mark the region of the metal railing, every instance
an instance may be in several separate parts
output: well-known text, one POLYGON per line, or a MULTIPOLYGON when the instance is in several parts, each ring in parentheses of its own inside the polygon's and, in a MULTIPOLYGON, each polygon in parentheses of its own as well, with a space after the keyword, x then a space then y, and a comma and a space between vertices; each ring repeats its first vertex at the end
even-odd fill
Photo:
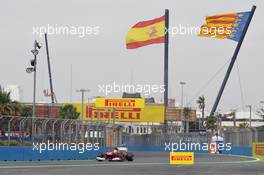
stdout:
POLYGON ((179 142, 186 143, 198 143, 202 144, 204 143, 208 143, 209 139, 209 134, 207 133, 197 133, 192 132, 194 133, 184 133, 164 134, 159 134, 155 133, 149 134, 144 134, 140 135, 134 134, 133 135, 129 134, 124 134, 123 132, 123 141, 125 144, 132 145, 141 145, 160 146, 164 146, 165 144, 172 143, 181 143, 179 142))
POLYGON ((260 127, 252 128, 232 128, 228 129, 223 132, 225 140, 225 142, 233 143, 231 144, 234 146, 240 146, 251 147, 253 142, 264 142, 264 126, 260 127))
POLYGON ((30 117, 10 116, 0 116, 0 128, 1 132, 0 139, 7 140, 9 145, 12 140, 19 142, 22 146, 24 142, 50 142, 57 143, 55 142, 81 143, 99 143, 100 146, 113 146, 121 144, 122 140, 119 139, 122 132, 122 127, 119 126, 112 123, 101 121, 97 121, 75 120, 71 119, 49 118, 39 118, 41 117, 34 118, 30 117))

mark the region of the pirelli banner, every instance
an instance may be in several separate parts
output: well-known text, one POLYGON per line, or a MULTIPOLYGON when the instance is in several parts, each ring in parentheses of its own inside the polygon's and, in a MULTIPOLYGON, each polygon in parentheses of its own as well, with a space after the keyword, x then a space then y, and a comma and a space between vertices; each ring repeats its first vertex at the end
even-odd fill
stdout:
POLYGON ((252 147, 252 151, 253 157, 264 158, 264 142, 254 142, 252 147))
POLYGON ((145 104, 145 99, 141 98, 96 98, 96 102, 95 105, 96 107, 111 108, 144 108, 145 104))
POLYGON ((171 165, 176 164, 176 165, 179 164, 194 164, 194 152, 170 152, 170 163, 171 165))
MULTIPOLYGON (((98 104, 84 104, 84 120, 103 121, 113 121, 115 117, 115 122, 156 122, 163 123, 164 121, 164 106, 162 105, 156 104, 150 105, 146 105, 136 101, 133 105, 132 102, 125 102, 128 104, 115 104, 111 102, 111 104, 106 103, 107 107, 102 106, 103 101, 100 101, 98 105, 103 107, 99 107, 95 106, 98 104), (130 105, 134 106, 136 107, 127 107, 130 105), (119 107, 115 106, 118 105, 119 107)), ((73 103, 73 104, 77 109, 77 110, 80 114, 81 117, 82 115, 82 104, 80 103, 73 103)))

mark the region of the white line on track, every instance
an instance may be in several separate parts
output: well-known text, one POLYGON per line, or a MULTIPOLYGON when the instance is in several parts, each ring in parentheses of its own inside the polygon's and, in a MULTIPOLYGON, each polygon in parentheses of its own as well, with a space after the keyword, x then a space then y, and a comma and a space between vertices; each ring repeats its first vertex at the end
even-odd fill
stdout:
POLYGON ((11 166, 4 166, 0 167, 0 169, 14 169, 31 168, 48 168, 71 167, 89 167, 110 166, 141 166, 150 165, 148 166, 157 165, 169 165, 169 163, 112 163, 114 164, 109 163, 105 164, 106 163, 102 164, 82 164, 80 165, 76 164, 58 165, 29 165, 11 166))
MULTIPOLYGON (((34 168, 51 168, 70 167, 88 167, 113 166, 144 166, 167 165, 171 165, 167 162, 157 163, 144 162, 146 163, 104 163, 86 164, 58 164, 36 165, 16 165, 8 166, 4 165, 4 166, 0 167, 0 169, 15 169, 34 168)), ((248 163, 252 163, 260 161, 260 159, 247 156, 231 155, 219 155, 222 156, 231 156, 235 157, 250 158, 254 160, 235 161, 231 161, 213 162, 195 162, 195 164, 235 164, 248 163)), ((85 162, 85 160, 76 160, 76 162, 85 162)), ((183 165, 172 165, 174 166, 181 167, 185 165, 183 165)), ((90 162, 94 160, 92 160, 87 160, 87 162, 90 162)))
MULTIPOLYGON (((23 165, 15 166, 17 165, 11 166, 4 166, 0 167, 0 169, 16 169, 33 168, 51 168, 70 167, 99 167, 104 166, 102 167, 109 166, 145 166, 166 165, 171 165, 168 163, 106 163, 108 164, 104 163, 100 164, 96 163, 98 164, 68 164, 62 165, 63 164, 54 165, 23 165)), ((259 159, 254 159, 256 160, 242 161, 234 161, 216 162, 195 162, 195 164, 232 164, 249 163, 253 163, 259 161, 259 159)), ((174 166, 181 167, 185 165, 183 165, 172 165, 174 166)))
POLYGON ((194 164, 235 164, 248 163, 252 163, 260 161, 257 159, 255 160, 241 161, 230 161, 216 162, 211 161, 213 162, 197 162, 194 164))

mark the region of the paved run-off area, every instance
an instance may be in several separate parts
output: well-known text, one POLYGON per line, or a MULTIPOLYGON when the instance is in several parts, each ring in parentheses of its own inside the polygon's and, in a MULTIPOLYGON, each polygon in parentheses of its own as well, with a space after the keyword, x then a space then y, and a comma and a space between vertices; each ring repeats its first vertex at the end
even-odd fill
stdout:
POLYGON ((235 156, 223 155, 218 155, 196 154, 195 157, 195 165, 169 165, 169 153, 147 152, 135 152, 135 160, 132 162, 98 162, 94 160, 82 161, 57 161, 23 162, 0 162, 0 175, 74 175, 125 175, 169 175, 173 174, 182 175, 247 175, 251 174, 258 175, 264 175, 264 162, 252 158, 235 156))

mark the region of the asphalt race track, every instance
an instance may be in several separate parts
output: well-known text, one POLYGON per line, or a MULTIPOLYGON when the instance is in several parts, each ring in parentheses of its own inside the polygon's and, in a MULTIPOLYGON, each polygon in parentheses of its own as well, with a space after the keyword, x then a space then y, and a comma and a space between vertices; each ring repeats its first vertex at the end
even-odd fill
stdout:
POLYGON ((0 162, 0 175, 169 175, 173 174, 180 175, 252 175, 264 175, 264 163, 253 158, 224 155, 218 155, 196 154, 195 157, 195 165, 169 165, 169 153, 145 152, 135 152, 135 160, 132 162, 98 162, 94 160, 82 161, 51 161, 29 162, 0 162))

